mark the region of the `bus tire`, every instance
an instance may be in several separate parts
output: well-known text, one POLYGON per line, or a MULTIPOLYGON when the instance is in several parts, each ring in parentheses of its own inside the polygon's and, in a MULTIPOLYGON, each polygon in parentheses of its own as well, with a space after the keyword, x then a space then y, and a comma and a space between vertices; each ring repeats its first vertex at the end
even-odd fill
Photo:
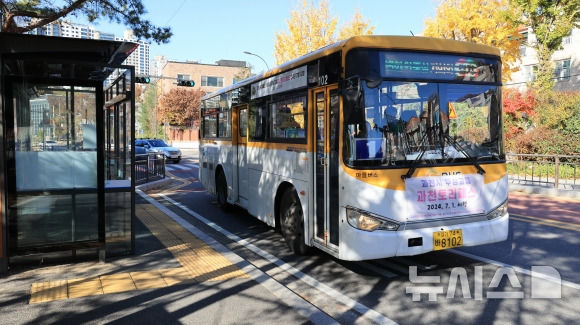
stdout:
POLYGON ((295 190, 291 188, 284 193, 280 203, 280 215, 281 231, 289 248, 297 255, 305 255, 309 252, 309 248, 304 241, 304 220, 303 211, 298 197, 295 190))
POLYGON ((224 210, 228 210, 229 206, 229 204, 227 201, 227 181, 225 175, 221 169, 217 172, 216 179, 216 194, 218 206, 224 210))

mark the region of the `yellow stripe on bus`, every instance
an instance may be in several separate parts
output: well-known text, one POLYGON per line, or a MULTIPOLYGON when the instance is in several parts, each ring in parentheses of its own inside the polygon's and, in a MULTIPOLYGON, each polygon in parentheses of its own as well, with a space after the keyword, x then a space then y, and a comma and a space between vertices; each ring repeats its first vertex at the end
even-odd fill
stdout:
MULTIPOLYGON (((365 183, 379 187, 392 190, 405 190, 405 184, 401 176, 407 172, 409 168, 395 169, 352 169, 342 164, 345 173, 365 183)), ((441 166, 422 168, 417 168, 413 176, 417 177, 440 176, 444 173, 453 173, 458 172, 462 174, 474 174, 478 171, 473 165, 464 165, 462 166, 441 166)), ((482 164, 481 166, 486 172, 484 175, 484 183, 488 184, 499 180, 505 176, 507 172, 506 166, 503 162, 496 164, 482 164)))

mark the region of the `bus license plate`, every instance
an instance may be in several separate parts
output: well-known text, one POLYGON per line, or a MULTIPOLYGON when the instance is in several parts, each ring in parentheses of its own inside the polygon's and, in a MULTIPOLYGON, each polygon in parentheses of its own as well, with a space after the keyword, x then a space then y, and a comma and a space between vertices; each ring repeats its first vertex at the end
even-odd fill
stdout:
POLYGON ((448 230, 436 232, 433 233, 433 250, 440 250, 458 247, 463 245, 462 229, 456 229, 454 230, 448 230))

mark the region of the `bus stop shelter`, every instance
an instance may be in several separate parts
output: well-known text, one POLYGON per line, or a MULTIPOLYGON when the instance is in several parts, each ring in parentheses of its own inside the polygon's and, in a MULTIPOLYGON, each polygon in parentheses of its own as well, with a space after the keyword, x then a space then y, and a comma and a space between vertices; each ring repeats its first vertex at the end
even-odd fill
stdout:
POLYGON ((135 190, 132 144, 134 140, 134 67, 121 64, 138 47, 135 43, 0 33, 0 132, 2 138, 0 148, 0 273, 7 272, 12 257, 33 254, 44 254, 57 251, 95 250, 101 257, 134 253, 135 190))

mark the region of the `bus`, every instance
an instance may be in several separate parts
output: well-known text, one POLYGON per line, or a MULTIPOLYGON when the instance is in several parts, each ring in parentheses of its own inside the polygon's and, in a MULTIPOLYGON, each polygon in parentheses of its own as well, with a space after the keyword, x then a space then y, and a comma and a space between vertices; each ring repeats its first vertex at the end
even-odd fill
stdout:
POLYGON ((502 128, 501 99, 501 63, 499 50, 493 47, 457 41, 422 37, 388 36, 357 36, 325 47, 293 60, 271 70, 204 96, 201 104, 200 181, 223 208, 234 205, 244 208, 251 215, 280 231, 295 254, 306 254, 313 246, 339 259, 353 261, 412 255, 451 248, 480 245, 506 240, 508 233, 508 185, 502 128))

